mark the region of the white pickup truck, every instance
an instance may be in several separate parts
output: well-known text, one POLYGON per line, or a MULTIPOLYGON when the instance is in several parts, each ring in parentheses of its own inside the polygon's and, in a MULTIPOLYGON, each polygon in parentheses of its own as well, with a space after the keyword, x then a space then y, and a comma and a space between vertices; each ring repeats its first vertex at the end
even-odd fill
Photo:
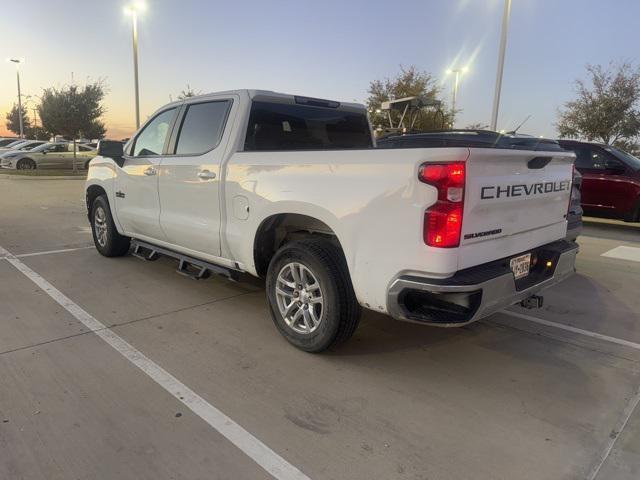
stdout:
POLYGON ((518 302, 536 306, 542 299, 535 294, 573 274, 577 245, 565 240, 574 155, 557 148, 479 148, 472 146, 376 149, 364 106, 256 90, 238 90, 198 96, 164 106, 152 115, 128 143, 101 141, 98 157, 91 161, 86 188, 86 200, 96 248, 107 257, 133 253, 150 261, 164 254, 180 259, 179 271, 199 279, 211 272, 234 278, 242 272, 266 279, 266 292, 274 324, 288 341, 305 351, 321 351, 352 336, 364 307, 403 320, 448 327, 464 325, 518 302))

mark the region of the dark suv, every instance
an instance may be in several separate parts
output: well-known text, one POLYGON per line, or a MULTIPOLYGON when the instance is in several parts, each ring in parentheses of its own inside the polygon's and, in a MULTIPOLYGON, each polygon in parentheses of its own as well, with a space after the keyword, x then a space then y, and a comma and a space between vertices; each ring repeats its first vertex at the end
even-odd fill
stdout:
POLYGON ((609 145, 569 140, 559 140, 560 145, 565 149, 574 151, 576 155, 576 168, 582 175, 581 201, 585 214, 613 218, 620 218, 626 221, 640 221, 640 159, 609 145))

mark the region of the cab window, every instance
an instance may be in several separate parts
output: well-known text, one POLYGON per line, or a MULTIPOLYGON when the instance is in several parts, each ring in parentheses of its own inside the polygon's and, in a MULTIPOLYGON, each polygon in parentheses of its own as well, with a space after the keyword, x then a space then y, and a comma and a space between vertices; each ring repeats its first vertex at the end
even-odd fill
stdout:
POLYGON ((578 147, 575 149, 576 157, 576 168, 588 170, 606 170, 610 168, 614 168, 617 166, 622 166, 621 162, 610 154, 598 148, 584 147, 578 147))
POLYGON ((153 156, 162 154, 164 146, 170 130, 177 109, 173 108, 160 113, 152 119, 136 137, 133 149, 133 156, 153 156))
POLYGON ((175 153, 179 155, 200 154, 207 152, 217 146, 222 136, 222 134, 231 104, 231 100, 222 100, 188 105, 179 133, 175 153))
POLYGON ((366 114, 361 112, 342 110, 335 107, 317 107, 311 102, 300 104, 290 104, 254 101, 251 108, 244 148, 245 151, 278 151, 345 149, 365 149, 373 147, 370 129, 366 114))
POLYGON ((69 151, 68 148, 69 148, 67 144, 55 144, 57 145, 52 145, 47 148, 46 151, 49 152, 56 152, 56 153, 69 151))

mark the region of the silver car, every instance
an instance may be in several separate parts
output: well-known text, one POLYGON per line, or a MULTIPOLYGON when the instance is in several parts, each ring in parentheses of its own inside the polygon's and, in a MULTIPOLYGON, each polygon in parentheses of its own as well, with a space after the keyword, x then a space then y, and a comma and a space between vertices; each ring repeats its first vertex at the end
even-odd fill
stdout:
MULTIPOLYGON (((68 170, 73 169, 74 165, 73 143, 46 143, 35 148, 29 151, 19 151, 9 152, 1 156, 0 167, 12 169, 53 169, 68 170)), ((97 155, 97 151, 93 148, 82 145, 76 145, 76 160, 75 164, 78 169, 88 169, 89 161, 97 155)))
POLYGON ((10 152, 19 151, 29 151, 39 146, 50 142, 39 140, 28 140, 23 142, 18 145, 13 147, 9 150, 0 150, 0 159, 4 155, 10 152))
POLYGON ((13 137, 0 137, 0 148, 6 147, 8 145, 14 142, 19 139, 13 137))
POLYGON ((0 151, 5 152, 16 149, 34 140, 22 139, 14 139, 8 143, 3 142, 3 144, 0 148, 0 151))

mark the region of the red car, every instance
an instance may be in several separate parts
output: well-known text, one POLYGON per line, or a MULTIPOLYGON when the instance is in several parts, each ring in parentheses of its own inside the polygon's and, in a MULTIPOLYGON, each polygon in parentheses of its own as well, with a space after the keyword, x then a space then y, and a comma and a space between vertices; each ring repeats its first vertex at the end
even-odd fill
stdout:
POLYGON ((609 145, 569 140, 558 140, 563 149, 574 151, 576 155, 576 168, 582 175, 582 186, 581 190, 582 206, 586 215, 599 216, 613 218, 620 218, 626 221, 640 221, 640 159, 609 145))

